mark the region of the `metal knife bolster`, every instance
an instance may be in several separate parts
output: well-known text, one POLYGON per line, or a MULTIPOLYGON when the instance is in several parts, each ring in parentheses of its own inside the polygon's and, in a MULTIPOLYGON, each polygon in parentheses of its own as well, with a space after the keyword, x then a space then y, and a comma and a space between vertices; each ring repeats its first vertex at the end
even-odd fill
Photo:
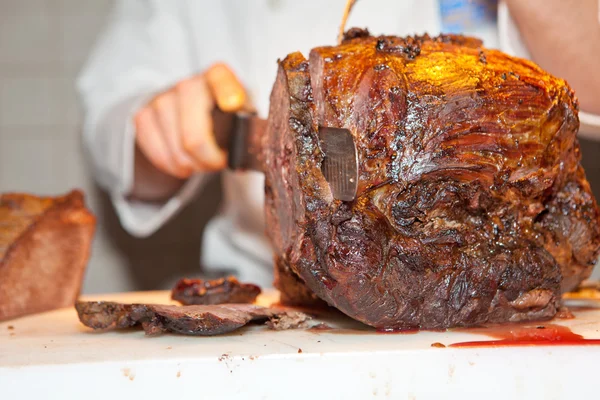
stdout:
POLYGON ((235 170, 251 170, 264 172, 261 147, 262 149, 261 141, 266 128, 266 120, 260 118, 254 113, 246 112, 228 113, 216 108, 213 111, 213 127, 216 141, 219 146, 228 152, 228 168, 235 170))

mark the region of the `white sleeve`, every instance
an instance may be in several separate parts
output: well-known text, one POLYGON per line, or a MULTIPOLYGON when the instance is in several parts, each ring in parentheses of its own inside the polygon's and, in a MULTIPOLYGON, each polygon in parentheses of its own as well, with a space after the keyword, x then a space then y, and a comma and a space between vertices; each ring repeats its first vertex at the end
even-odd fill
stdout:
MULTIPOLYGON (((509 12, 508 7, 504 1, 500 1, 498 7, 498 25, 500 49, 508 54, 522 58, 531 59, 531 56, 522 38, 517 26, 509 12)), ((579 111, 580 126, 579 133, 582 136, 591 139, 600 140, 600 116, 582 111, 579 111)))
POLYGON ((155 231, 190 199, 206 179, 206 175, 197 175, 191 178, 175 196, 163 204, 151 204, 130 201, 125 197, 132 189, 134 165, 134 130, 132 118, 136 111, 154 95, 195 72, 201 67, 192 59, 190 36, 181 20, 182 10, 177 7, 178 2, 155 0, 120 0, 115 6, 106 29, 99 39, 78 81, 78 90, 84 106, 85 116, 83 141, 91 160, 95 176, 101 186, 108 190, 123 226, 130 233, 137 236, 147 236, 155 231))

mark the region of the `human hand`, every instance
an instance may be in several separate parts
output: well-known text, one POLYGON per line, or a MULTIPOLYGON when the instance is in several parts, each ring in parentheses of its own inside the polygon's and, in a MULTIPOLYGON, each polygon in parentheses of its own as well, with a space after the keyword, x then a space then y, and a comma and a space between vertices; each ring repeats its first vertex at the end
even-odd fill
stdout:
POLYGON ((168 90, 157 95, 135 115, 136 140, 137 146, 154 167, 171 176, 182 179, 186 178, 196 172, 216 171, 224 168, 226 164, 226 154, 217 145, 213 131, 212 111, 216 104, 222 110, 228 112, 238 111, 246 106, 247 96, 244 88, 230 68, 224 64, 220 63, 212 66, 204 72, 181 81, 168 90))

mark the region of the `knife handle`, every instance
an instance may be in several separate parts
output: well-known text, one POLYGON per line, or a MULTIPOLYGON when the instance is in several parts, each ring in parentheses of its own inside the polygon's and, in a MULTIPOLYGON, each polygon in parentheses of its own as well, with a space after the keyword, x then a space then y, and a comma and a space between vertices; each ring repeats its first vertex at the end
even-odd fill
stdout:
POLYGON ((247 169, 246 161, 248 150, 248 134, 250 123, 250 118, 256 114, 245 112, 225 112, 215 107, 212 113, 213 123, 213 130, 216 142, 222 149, 227 151, 228 155, 228 168, 235 170, 238 169, 247 169))
POLYGON ((235 114, 233 113, 224 112, 217 107, 215 107, 212 112, 213 130, 214 135, 216 142, 221 149, 228 151, 232 135, 233 135, 233 127, 235 123, 235 114))

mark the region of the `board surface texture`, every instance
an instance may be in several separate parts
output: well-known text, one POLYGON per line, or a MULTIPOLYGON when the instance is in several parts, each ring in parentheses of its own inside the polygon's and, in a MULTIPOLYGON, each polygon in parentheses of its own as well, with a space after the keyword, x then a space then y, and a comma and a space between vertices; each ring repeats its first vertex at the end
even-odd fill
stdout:
MULTIPOLYGON (((199 399, 231 398, 258 399, 353 399, 384 398, 407 399, 471 398, 554 399, 579 398, 597 392, 597 362, 600 358, 600 346, 542 346, 490 348, 435 348, 430 345, 437 342, 445 344, 476 340, 490 340, 489 337, 462 331, 436 332, 421 332, 413 334, 380 334, 338 314, 318 317, 337 329, 313 330, 271 331, 262 326, 252 326, 230 334, 216 337, 189 337, 170 334, 147 338, 141 330, 101 333, 93 332, 79 323, 74 309, 63 309, 0 323, 0 385, 4 398, 71 398, 104 399, 118 393, 121 398, 176 398, 195 392, 199 399)), ((589 301, 583 306, 573 308, 576 319, 551 321, 566 326, 589 339, 600 338, 600 302, 589 301)), ((168 291, 87 296, 86 300, 103 300, 163 303, 170 302, 168 291)), ((267 305, 277 300, 277 292, 268 291, 259 298, 259 304, 267 305)))

